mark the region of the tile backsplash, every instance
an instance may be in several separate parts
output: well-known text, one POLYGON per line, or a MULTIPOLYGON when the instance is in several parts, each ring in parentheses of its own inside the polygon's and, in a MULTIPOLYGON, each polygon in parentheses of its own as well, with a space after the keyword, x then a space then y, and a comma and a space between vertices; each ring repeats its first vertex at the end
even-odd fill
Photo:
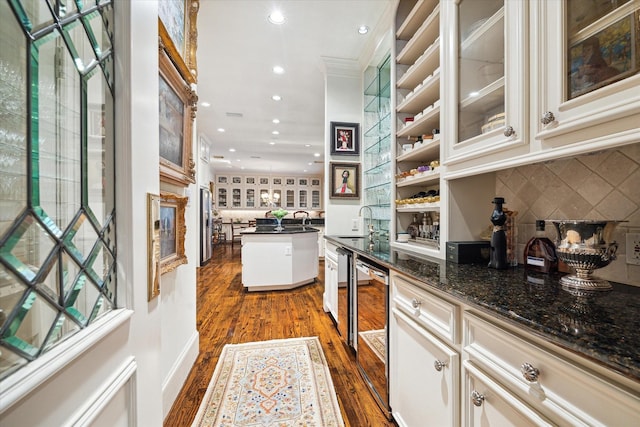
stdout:
MULTIPOLYGON (((535 233, 535 219, 603 219, 628 221, 619 224, 614 233, 614 239, 619 245, 616 259, 609 266, 597 270, 594 275, 608 280, 640 286, 640 266, 626 263, 625 234, 631 232, 640 232, 640 142, 618 148, 581 156, 535 164, 499 171, 496 175, 496 195, 506 198, 505 208, 516 212, 518 253, 521 264, 525 244, 535 233)), ((554 241, 557 235, 552 224, 547 222, 546 235, 554 241)))

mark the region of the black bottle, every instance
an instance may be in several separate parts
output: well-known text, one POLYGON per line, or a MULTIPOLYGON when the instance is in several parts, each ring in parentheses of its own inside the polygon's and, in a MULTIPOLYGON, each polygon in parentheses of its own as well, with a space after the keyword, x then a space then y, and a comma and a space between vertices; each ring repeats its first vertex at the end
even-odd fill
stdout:
POLYGON ((507 216, 503 211, 502 206, 505 202, 503 197, 496 197, 493 201, 495 206, 491 217, 491 221, 494 226, 491 238, 491 242, 490 261, 488 267, 498 269, 507 269, 509 265, 507 261, 507 252, 506 229, 504 225, 507 220, 507 216))

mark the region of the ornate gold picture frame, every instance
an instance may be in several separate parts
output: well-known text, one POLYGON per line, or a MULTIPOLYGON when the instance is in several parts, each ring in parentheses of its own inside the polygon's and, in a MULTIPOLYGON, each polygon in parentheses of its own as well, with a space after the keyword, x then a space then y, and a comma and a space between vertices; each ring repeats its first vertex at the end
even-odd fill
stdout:
POLYGON ((196 83, 197 79, 197 61, 196 57, 197 41, 197 14, 199 10, 199 0, 159 0, 158 17, 160 44, 174 63, 179 72, 187 83, 196 83))
POLYGON ((161 199, 159 195, 147 193, 147 227, 148 249, 148 302, 160 294, 160 277, 161 273, 160 268, 160 203, 161 199))
POLYGON ((159 54, 160 73, 159 84, 159 121, 160 125, 159 134, 160 180, 177 185, 187 185, 195 182, 195 164, 193 156, 193 143, 192 128, 195 115, 197 96, 190 86, 182 78, 169 58, 161 48, 159 54))
POLYGON ((159 231, 160 241, 159 259, 160 267, 160 275, 174 270, 179 266, 188 262, 185 252, 185 238, 186 234, 185 211, 188 198, 171 193, 165 192, 161 192, 160 199, 159 217, 160 225, 159 231))

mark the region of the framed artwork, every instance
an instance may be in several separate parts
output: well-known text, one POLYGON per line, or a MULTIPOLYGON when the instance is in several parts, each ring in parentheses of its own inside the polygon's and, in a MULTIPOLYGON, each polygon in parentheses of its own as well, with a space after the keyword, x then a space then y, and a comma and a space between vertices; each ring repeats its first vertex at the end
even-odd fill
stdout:
POLYGON ((148 265, 148 302, 160 294, 160 290, 160 202, 160 196, 155 194, 147 193, 147 213, 148 265))
POLYGON ((221 175, 217 176, 217 180, 218 184, 228 184, 228 177, 226 176, 219 176, 221 175))
POLYGON ((179 72, 187 83, 196 83, 197 75, 196 51, 197 45, 197 15, 199 8, 199 0, 158 0, 158 18, 160 45, 175 64, 179 72))
POLYGON ((242 182, 242 177, 238 176, 233 176, 232 179, 232 184, 241 184, 242 182))
MULTIPOLYGON (((637 73, 640 68, 640 62, 634 60, 639 54, 640 42, 635 42, 633 35, 635 28, 634 13, 611 24, 586 38, 580 39, 575 35, 576 41, 569 40, 569 64, 568 99, 572 99, 637 73)), ((591 11, 599 14, 604 12, 591 11)))
POLYGON ((272 181, 273 185, 282 185, 282 178, 273 178, 272 181))
POLYGON ((295 178, 285 178, 285 183, 287 186, 291 186, 295 185, 295 178))
POLYGON ((248 185, 254 185, 256 184, 256 180, 255 177, 245 177, 245 184, 248 185))
POLYGON ((192 127, 195 116, 194 108, 197 98, 195 94, 178 73, 172 62, 164 53, 160 52, 159 105, 159 121, 160 125, 159 134, 160 180, 177 185, 187 185, 195 182, 195 163, 193 159, 192 134, 192 127))
POLYGON ((338 163, 330 162, 331 184, 331 193, 330 198, 345 198, 360 199, 360 163, 338 163))
POLYGON ((312 178, 311 181, 311 185, 314 186, 320 186, 321 182, 320 179, 316 178, 312 178))
POLYGON ((159 253, 160 275, 174 270, 179 266, 188 262, 185 252, 184 244, 186 232, 185 211, 188 198, 171 193, 161 192, 160 198, 159 215, 159 253))
POLYGON ((359 123, 331 122, 331 155, 360 155, 359 138, 359 123))
POLYGON ((267 177, 260 177, 259 180, 259 184, 262 185, 269 185, 269 178, 267 177))
POLYGON ((298 181, 298 185, 301 186, 306 186, 308 185, 308 181, 307 178, 299 178, 298 181))

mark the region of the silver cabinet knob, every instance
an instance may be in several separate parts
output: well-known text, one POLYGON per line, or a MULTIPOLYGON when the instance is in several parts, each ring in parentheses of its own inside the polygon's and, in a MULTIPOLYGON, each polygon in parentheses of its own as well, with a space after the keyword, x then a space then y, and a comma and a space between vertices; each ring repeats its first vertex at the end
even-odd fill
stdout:
POLYGON ((516 132, 512 126, 507 126, 506 128, 505 126, 504 134, 506 137, 510 137, 515 135, 516 132))
POLYGON ((413 298, 411 302, 411 304, 414 309, 418 309, 421 304, 422 303, 415 298, 413 298))
POLYGON ((474 389, 471 393, 471 400, 473 404, 477 407, 480 407, 483 403, 485 399, 484 395, 475 390, 474 389))
POLYGON ((436 371, 440 372, 447 364, 446 362, 441 362, 443 361, 436 360, 434 363, 434 367, 436 371))
POLYGON ((539 370, 532 365, 528 363, 523 363, 521 367, 521 372, 525 380, 529 382, 534 382, 538 380, 539 374, 539 370))
POLYGON ((556 120, 554 114, 550 111, 548 111, 543 114, 541 119, 541 123, 545 125, 549 124, 556 120))

